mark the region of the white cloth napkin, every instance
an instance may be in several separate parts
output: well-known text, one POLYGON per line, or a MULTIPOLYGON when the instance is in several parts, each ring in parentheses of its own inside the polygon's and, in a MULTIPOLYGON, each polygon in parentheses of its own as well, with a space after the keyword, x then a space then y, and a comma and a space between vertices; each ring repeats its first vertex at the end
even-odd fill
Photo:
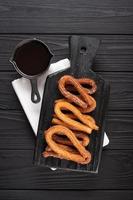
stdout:
MULTIPOLYGON (((70 63, 69 59, 66 58, 50 65, 49 69, 43 74, 38 78, 38 89, 41 97, 41 101, 40 102, 36 104, 31 101, 31 87, 30 82, 29 80, 22 77, 13 81, 12 80, 12 85, 16 93, 21 104, 28 119, 33 130, 36 136, 37 134, 38 125, 40 114, 41 106, 43 94, 44 87, 46 79, 48 75, 53 73, 70 67, 70 63)), ((104 136, 103 147, 109 144, 109 140, 107 136, 105 132, 104 136)))

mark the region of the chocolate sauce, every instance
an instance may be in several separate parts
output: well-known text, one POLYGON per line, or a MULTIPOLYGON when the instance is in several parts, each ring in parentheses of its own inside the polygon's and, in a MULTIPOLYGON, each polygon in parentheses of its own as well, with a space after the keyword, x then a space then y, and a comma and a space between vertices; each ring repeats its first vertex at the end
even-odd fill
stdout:
POLYGON ((14 55, 14 61, 15 61, 17 66, 20 70, 22 72, 27 75, 31 75, 31 76, 40 74, 47 69, 51 56, 49 53, 48 49, 40 42, 35 40, 31 40, 33 41, 30 41, 17 48, 17 49, 14 55))

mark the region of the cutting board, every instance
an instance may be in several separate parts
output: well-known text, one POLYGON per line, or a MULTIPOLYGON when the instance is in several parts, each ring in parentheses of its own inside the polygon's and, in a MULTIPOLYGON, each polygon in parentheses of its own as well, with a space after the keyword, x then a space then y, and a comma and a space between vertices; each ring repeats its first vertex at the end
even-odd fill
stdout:
POLYGON ((72 170, 77 171, 81 171, 93 173, 97 173, 100 161, 102 150, 103 139, 105 126, 105 115, 107 110, 107 106, 109 97, 109 86, 104 80, 104 79, 93 71, 92 70, 93 62, 96 55, 96 52, 99 46, 99 40, 95 38, 92 38, 84 36, 72 36, 69 40, 70 59, 71 63, 71 68, 52 74, 48 76, 46 82, 44 92, 40 117, 38 129, 37 140, 34 160, 36 165, 72 170), (90 114, 95 118, 96 122, 99 127, 99 131, 93 131, 90 137, 90 143, 87 148, 91 152, 92 156, 92 160, 89 164, 85 165, 78 164, 72 161, 63 160, 56 158, 51 157, 45 158, 41 155, 47 145, 43 135, 45 130, 47 130, 51 125, 52 116, 54 112, 54 101, 62 97, 58 89, 58 80, 64 75, 71 75, 77 78, 89 78, 95 80, 97 86, 97 90, 94 95, 97 105, 95 110, 90 114))

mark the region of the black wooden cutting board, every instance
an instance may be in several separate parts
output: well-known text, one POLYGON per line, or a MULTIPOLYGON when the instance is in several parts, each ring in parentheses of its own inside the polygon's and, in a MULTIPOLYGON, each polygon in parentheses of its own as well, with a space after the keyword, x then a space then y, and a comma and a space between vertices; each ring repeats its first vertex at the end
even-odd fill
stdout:
POLYGON ((81 171, 94 172, 94 173, 98 172, 98 169, 101 156, 103 140, 104 133, 105 119, 105 114, 107 109, 107 105, 109 94, 109 87, 107 83, 101 77, 91 70, 93 63, 99 44, 99 39, 82 36, 72 36, 70 39, 70 53, 71 67, 68 69, 49 75, 46 81, 43 98, 41 111, 38 130, 36 147, 35 154, 35 164, 44 166, 67 169, 72 170, 81 171), (94 96, 95 100, 96 98, 97 105, 96 109, 91 114, 95 119, 99 127, 99 131, 93 131, 90 137, 90 143, 87 148, 91 152, 92 156, 92 160, 89 164, 85 165, 78 164, 74 162, 65 160, 61 160, 53 157, 45 158, 41 155, 47 145, 44 139, 43 135, 45 130, 49 128, 51 125, 52 116, 54 112, 54 101, 62 97, 58 89, 58 81, 62 76, 67 74, 72 75, 77 78, 90 78, 96 81, 97 86, 97 90, 94 96))

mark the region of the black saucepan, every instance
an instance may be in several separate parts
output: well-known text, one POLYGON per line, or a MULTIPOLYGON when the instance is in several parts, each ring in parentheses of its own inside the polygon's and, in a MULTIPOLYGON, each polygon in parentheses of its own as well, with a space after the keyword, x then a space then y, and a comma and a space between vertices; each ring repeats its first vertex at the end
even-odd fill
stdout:
POLYGON ((10 57, 10 62, 11 62, 18 73, 22 76, 30 80, 31 84, 32 91, 31 94, 31 99, 33 103, 38 103, 40 100, 40 95, 37 86, 37 78, 49 68, 50 61, 53 55, 49 49, 47 45, 40 40, 35 38, 32 39, 26 39, 20 42, 16 47, 11 58, 10 57))

